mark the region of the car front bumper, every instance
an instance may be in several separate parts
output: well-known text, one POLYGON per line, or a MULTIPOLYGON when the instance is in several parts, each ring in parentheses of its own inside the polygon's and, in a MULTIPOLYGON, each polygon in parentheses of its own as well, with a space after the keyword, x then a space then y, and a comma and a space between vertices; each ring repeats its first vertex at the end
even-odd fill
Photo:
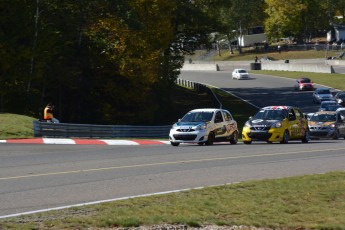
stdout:
POLYGON ((171 130, 169 134, 169 139, 171 142, 178 143, 199 143, 207 141, 208 137, 207 132, 208 134, 207 130, 201 130, 189 132, 182 132, 175 130, 171 130))
POLYGON ((244 127, 242 133, 242 140, 245 141, 260 141, 275 142, 279 142, 283 140, 284 133, 284 129, 282 128, 271 128, 268 130, 256 130, 252 129, 249 127, 244 127))
POLYGON ((335 128, 327 127, 311 126, 309 127, 310 133, 311 138, 330 138, 334 137, 336 130, 335 128))

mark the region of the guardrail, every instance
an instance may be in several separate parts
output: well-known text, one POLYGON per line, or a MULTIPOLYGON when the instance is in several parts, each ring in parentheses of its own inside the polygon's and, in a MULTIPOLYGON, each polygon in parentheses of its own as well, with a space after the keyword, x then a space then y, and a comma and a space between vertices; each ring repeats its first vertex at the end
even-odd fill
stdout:
POLYGON ((83 138, 168 138, 169 132, 172 125, 158 126, 145 126, 123 125, 102 125, 80 124, 58 123, 42 122, 34 120, 33 122, 34 130, 34 137, 61 137, 70 138, 74 137, 83 138))
POLYGON ((188 80, 177 78, 176 80, 176 84, 182 86, 194 89, 195 90, 198 92, 205 92, 212 96, 213 102, 216 108, 222 108, 222 105, 220 101, 213 91, 207 86, 203 84, 194 82, 188 80))

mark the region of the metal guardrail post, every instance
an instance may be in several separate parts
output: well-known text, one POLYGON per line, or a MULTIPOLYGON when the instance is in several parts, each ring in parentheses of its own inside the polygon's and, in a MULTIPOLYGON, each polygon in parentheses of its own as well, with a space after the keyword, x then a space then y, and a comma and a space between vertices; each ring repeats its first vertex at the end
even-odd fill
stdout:
POLYGON ((35 120, 34 119, 33 124, 34 137, 39 137, 43 136, 41 134, 41 126, 39 121, 35 120))

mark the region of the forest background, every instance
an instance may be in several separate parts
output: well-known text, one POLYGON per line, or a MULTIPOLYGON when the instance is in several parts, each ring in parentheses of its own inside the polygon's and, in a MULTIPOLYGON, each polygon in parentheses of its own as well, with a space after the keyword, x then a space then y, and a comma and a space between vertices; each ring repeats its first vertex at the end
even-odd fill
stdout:
POLYGON ((176 88, 175 81, 179 75, 186 54, 191 54, 200 47, 211 49, 221 39, 225 38, 229 42, 249 28, 260 25, 264 26, 270 44, 284 37, 294 37, 298 43, 305 43, 318 36, 324 36, 334 23, 344 23, 345 0, 288 0, 284 1, 262 0, 126 0, 0 0, 0 112, 22 114, 38 118, 47 102, 53 102, 56 106, 55 115, 63 122, 101 124, 134 124, 157 125, 171 123, 169 114, 173 100, 172 93, 176 88), (336 20, 335 15, 343 16, 336 20))

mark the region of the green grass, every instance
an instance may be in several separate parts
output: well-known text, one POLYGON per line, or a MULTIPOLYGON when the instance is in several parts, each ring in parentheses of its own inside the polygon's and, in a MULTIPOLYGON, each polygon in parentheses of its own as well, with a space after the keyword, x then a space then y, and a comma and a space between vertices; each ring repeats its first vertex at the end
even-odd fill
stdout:
POLYGON ((215 60, 220 61, 237 61, 250 60, 254 60, 255 56, 259 58, 264 57, 269 57, 275 60, 297 59, 306 59, 325 58, 326 54, 328 56, 339 56, 340 52, 341 51, 330 51, 326 53, 323 51, 307 50, 309 51, 284 51, 280 53, 276 52, 259 53, 249 52, 245 52, 241 55, 237 54, 232 54, 232 55, 227 51, 223 50, 221 53, 221 56, 215 56, 215 60))
POLYGON ((344 91, 345 91, 345 74, 332 74, 324 73, 298 72, 280 71, 260 70, 251 70, 250 73, 265 74, 269 75, 280 76, 295 79, 302 77, 307 77, 311 79, 314 83, 325 85, 330 87, 344 91))
POLYGON ((0 139, 19 138, 26 138, 33 137, 33 120, 35 120, 35 118, 29 117, 22 115, 13 114, 7 113, 0 113, 0 139))
MULTIPOLYGON (((317 51, 313 50, 303 51, 284 51, 280 53, 276 52, 255 52, 245 49, 244 49, 242 54, 240 54, 236 51, 234 51, 234 54, 230 54, 228 50, 221 50, 221 56, 218 56, 218 53, 215 53, 215 56, 209 58, 208 61, 243 61, 254 60, 256 55, 259 58, 265 57, 269 57, 275 60, 298 59, 310 59, 323 58, 331 56, 338 57, 341 51, 333 51, 331 50, 327 52, 323 50, 317 51)), ((190 58, 195 61, 200 59, 199 58, 207 53, 206 51, 198 51, 193 55, 186 56, 185 60, 188 60, 190 58)))
POLYGON ((312 175, 270 180, 252 181, 228 185, 205 188, 164 195, 158 195, 113 202, 96 205, 62 210, 8 219, 0 220, 0 229, 80 229, 93 228, 132 227, 163 224, 184 225, 195 227, 210 225, 228 226, 237 225, 252 226, 279 229, 343 229, 345 225, 345 172, 333 172, 321 175, 312 175))

